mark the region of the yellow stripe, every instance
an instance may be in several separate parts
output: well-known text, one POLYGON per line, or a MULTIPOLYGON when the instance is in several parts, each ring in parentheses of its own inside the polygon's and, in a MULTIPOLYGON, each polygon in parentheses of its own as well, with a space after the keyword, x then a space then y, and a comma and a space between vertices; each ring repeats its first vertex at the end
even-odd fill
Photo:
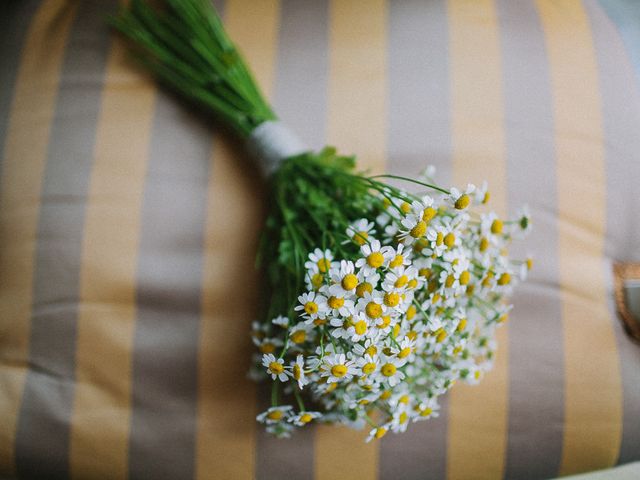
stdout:
MULTIPOLYGON (((369 168, 373 172, 383 172, 385 168, 386 144, 386 38, 387 6, 385 0, 333 0, 330 5, 330 28, 328 124, 328 142, 344 153, 357 155, 360 168, 369 168)), ((378 477, 378 443, 364 444, 365 433, 342 427, 318 426, 315 435, 315 475, 318 480, 341 478, 373 479, 378 477)))
MULTIPOLYGON (((506 212, 506 181, 504 117, 501 55, 496 7, 493 0, 448 0, 451 51, 453 175, 455 183, 462 187, 468 182, 479 184, 485 179, 489 181, 492 194, 491 208, 503 216, 506 212)), ((507 432, 508 392, 508 334, 506 326, 502 326, 497 333, 498 349, 493 370, 476 386, 458 384, 450 392, 447 459, 448 479, 503 478, 507 432)))
POLYGON ((76 385, 70 444, 70 461, 72 477, 87 478, 98 472, 109 472, 111 478, 127 478, 132 354, 136 304, 136 271, 140 216, 155 96, 153 84, 127 61, 124 43, 115 39, 109 58, 98 126, 91 182, 89 191, 84 233, 77 337, 76 370, 76 385))
POLYGON ((65 44, 78 5, 63 0, 51 0, 43 3, 36 14, 28 32, 17 77, 5 147, 0 189, 0 322, 0 353, 3 366, 0 378, 0 410, 3 424, 0 430, 0 471, 12 475, 14 468, 14 440, 25 378, 27 372, 36 232, 42 182, 65 44))
POLYGON ((608 467, 617 461, 622 433, 622 396, 620 370, 612 322, 608 308, 603 255, 606 206, 603 127, 597 66, 589 22, 581 2, 577 0, 538 0, 537 5, 544 30, 550 67, 555 125, 559 221, 559 261, 565 358, 565 423, 561 475, 608 467))
MULTIPOLYGON (((243 151, 222 136, 216 138, 213 155, 213 168, 209 182, 207 226, 205 236, 205 260, 203 278, 203 307, 199 361, 199 395, 196 469, 198 478, 255 478, 256 420, 256 387, 245 377, 244 370, 249 367, 246 361, 254 353, 248 338, 251 322, 258 314, 259 279, 254 267, 254 255, 261 224, 264 192, 258 179, 251 179, 243 151), (234 364, 238 368, 220 368, 234 364)), ((263 91, 267 94, 272 91, 277 40, 279 1, 248 2, 239 0, 227 0, 224 24, 230 36, 239 46, 263 91)))

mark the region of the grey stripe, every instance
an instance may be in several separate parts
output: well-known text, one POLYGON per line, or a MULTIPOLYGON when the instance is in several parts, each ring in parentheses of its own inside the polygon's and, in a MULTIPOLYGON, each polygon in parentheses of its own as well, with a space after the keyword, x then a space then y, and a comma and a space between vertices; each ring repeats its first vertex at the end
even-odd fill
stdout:
POLYGON ((44 176, 40 213, 38 224, 29 358, 30 368, 27 374, 16 434, 16 466, 20 477, 28 478, 45 475, 49 478, 66 478, 69 474, 69 445, 70 421, 74 387, 76 326, 79 295, 79 279, 86 198, 93 159, 95 135, 105 68, 110 40, 103 18, 114 8, 115 1, 82 2, 70 34, 61 73, 61 79, 44 176))
MULTIPOLYGON (((640 262, 640 212, 637 208, 638 186, 640 175, 640 96, 633 70, 618 31, 596 2, 587 0, 585 4, 592 26, 595 50, 597 57, 602 105, 605 147, 607 202, 607 234, 605 245, 607 258, 623 261, 640 262)), ((610 310, 614 324, 619 355, 623 388, 623 435, 619 463, 623 463, 640 460, 640 348, 630 340, 624 331, 617 316, 613 300, 611 270, 609 264, 607 282, 610 301, 610 310)))
POLYGON ((23 45, 26 39, 27 30, 41 0, 11 0, 0 4, 0 84, 3 88, 0 88, 0 177, 2 173, 2 168, 5 137, 9 123, 9 116, 11 108, 23 45))
MULTIPOLYGON (((278 44, 274 107, 277 115, 304 141, 314 148, 319 149, 325 145, 328 72, 328 2, 324 0, 283 0, 280 7, 280 23, 278 44)), ((288 440, 279 440, 265 433, 263 427, 258 426, 256 451, 256 479, 292 478, 314 478, 314 428, 310 426, 298 431, 288 440)), ((258 411, 262 412, 270 406, 270 389, 262 385, 258 390, 258 411)))
POLYGON ((563 356, 561 302, 556 284, 558 279, 557 256, 558 231, 556 216, 549 213, 557 210, 557 190, 555 174, 554 131, 550 76, 542 28, 534 3, 497 0, 502 50, 507 160, 508 205, 512 216, 521 205, 528 204, 532 210, 535 227, 525 243, 514 242, 513 255, 523 257, 529 252, 535 257, 535 267, 526 283, 520 285, 513 298, 514 309, 509 326, 509 365, 510 369, 508 433, 505 477, 517 479, 534 479, 555 477, 560 465, 563 434, 564 396, 563 356))
POLYGON ((206 218, 207 191, 212 147, 212 133, 203 118, 187 112, 184 104, 175 98, 163 94, 158 97, 151 136, 150 155, 142 206, 141 232, 137 273, 137 315, 134 339, 133 363, 132 412, 129 453, 130 478, 186 479, 194 476, 197 397, 198 345, 201 304, 204 229, 206 218))
POLYGON ((277 66, 277 78, 275 88, 274 103, 277 115, 305 142, 314 149, 319 149, 325 146, 326 115, 328 75, 328 2, 324 0, 282 0, 280 10, 280 21, 277 66))
MULTIPOLYGON (((448 186, 451 180, 451 141, 449 54, 446 1, 442 0, 427 2, 415 0, 408 1, 392 0, 389 5, 388 78, 389 117, 388 122, 388 170, 394 173, 414 177, 429 164, 437 166, 437 182, 448 186)), ((440 417, 410 425, 405 433, 397 435, 389 434, 382 439, 380 450, 380 478, 385 479, 444 479, 446 475, 447 422, 448 418, 447 396, 441 399, 440 417)))
POLYGON ((451 136, 448 20, 446 0, 425 1, 417 0, 391 0, 389 5, 388 96, 389 119, 388 126, 389 169, 394 173, 414 177, 428 164, 433 164, 438 168, 437 180, 445 186, 451 183, 451 136))

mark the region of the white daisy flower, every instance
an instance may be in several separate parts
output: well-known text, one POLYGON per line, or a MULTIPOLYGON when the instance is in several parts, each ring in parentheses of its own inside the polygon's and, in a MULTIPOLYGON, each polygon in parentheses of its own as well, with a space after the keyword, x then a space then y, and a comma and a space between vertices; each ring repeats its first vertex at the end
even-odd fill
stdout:
POLYGON ((314 292, 308 292, 299 296, 298 299, 299 304, 293 309, 296 311, 300 311, 302 316, 308 319, 312 320, 326 313, 328 309, 326 297, 323 296, 314 292))
POLYGON ((358 245, 362 246, 367 243, 368 243, 371 235, 375 234, 374 223, 366 219, 360 219, 353 223, 347 228, 346 233, 350 240, 358 245))
POLYGON ((262 360, 262 364, 267 370, 273 380, 278 379, 282 382, 286 382, 288 379, 288 373, 285 369, 283 359, 278 359, 272 354, 264 354, 262 360))
POLYGON ((461 191, 454 187, 450 188, 450 194, 446 198, 448 204, 458 210, 464 210, 470 206, 472 202, 472 198, 474 191, 475 193, 476 187, 472 184, 468 184, 465 190, 461 191))
POLYGON ((321 412, 306 411, 302 411, 297 414, 293 415, 288 418, 288 421, 292 423, 297 426, 304 426, 313 421, 314 419, 323 417, 321 412))
POLYGON ((378 269, 386 266, 392 253, 391 247, 381 245, 380 241, 374 239, 370 243, 362 245, 361 250, 363 257, 357 260, 355 266, 367 274, 369 273, 373 273, 378 269))
POLYGON ((294 380, 296 380, 300 389, 304 389, 302 388, 309 383, 309 379, 306 377, 304 367, 304 357, 299 354, 296 358, 295 362, 291 366, 291 374, 294 380))
POLYGON ((286 329, 287 328, 289 323, 289 319, 285 316, 279 316, 275 318, 272 321, 273 324, 286 329))
POLYGON ((352 360, 348 360, 345 354, 341 353, 339 354, 333 354, 325 356, 321 369, 321 376, 327 377, 327 383, 331 383, 349 381, 357 371, 352 360))
POLYGON ((291 413, 293 407, 287 405, 283 406, 270 407, 267 411, 260 414, 256 417, 260 423, 273 424, 281 422, 286 421, 291 413))
POLYGON ((313 252, 309 254, 309 261, 305 262, 305 267, 306 269, 315 273, 327 273, 331 267, 331 263, 334 257, 331 251, 327 249, 323 251, 317 247, 313 252))

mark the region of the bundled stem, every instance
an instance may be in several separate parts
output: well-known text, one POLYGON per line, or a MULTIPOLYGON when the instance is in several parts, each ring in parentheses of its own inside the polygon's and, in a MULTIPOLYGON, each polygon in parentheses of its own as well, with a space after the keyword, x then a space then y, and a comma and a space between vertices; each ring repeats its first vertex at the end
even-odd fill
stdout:
POLYGON ((152 8, 145 0, 132 0, 129 6, 123 7, 117 15, 111 18, 111 24, 134 44, 136 56, 159 80, 195 104, 206 109, 243 138, 247 137, 257 126, 266 121, 277 118, 264 98, 242 57, 224 30, 220 18, 206 0, 160 0, 158 8, 152 8))

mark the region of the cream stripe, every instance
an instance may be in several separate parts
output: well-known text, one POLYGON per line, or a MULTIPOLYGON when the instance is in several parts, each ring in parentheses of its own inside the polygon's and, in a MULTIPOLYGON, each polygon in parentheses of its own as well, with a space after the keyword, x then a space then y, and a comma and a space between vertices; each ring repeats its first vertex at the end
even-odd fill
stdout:
POLYGON ((559 221, 559 253, 560 283, 562 290, 565 362, 565 422, 561 475, 610 466, 617 462, 622 432, 622 399, 620 369, 612 322, 607 306, 603 252, 606 204, 603 125, 596 59, 589 23, 582 4, 577 0, 538 0, 537 4, 545 35, 550 66, 555 124, 559 221))
MULTIPOLYGON (((496 7, 493 0, 471 2, 463 0, 449 0, 452 94, 452 123, 453 173, 454 183, 463 186, 468 182, 479 183, 486 179, 490 182, 492 196, 491 207, 501 215, 506 214, 506 163, 501 55, 496 7)), ((503 478, 507 435, 508 401, 508 339, 507 326, 502 326, 497 333, 498 350, 493 370, 476 386, 458 384, 451 390, 449 408, 449 430, 447 463, 448 479, 503 478)))
MULTIPOLYGON (((203 296, 200 351, 199 356, 199 392, 196 466, 197 478, 255 478, 256 426, 256 388, 242 372, 249 365, 241 359, 249 359, 254 351, 247 340, 251 320, 257 316, 259 281, 254 265, 254 256, 262 215, 261 200, 264 194, 256 180, 249 175, 244 153, 230 146, 230 142, 218 137, 214 146, 212 171, 209 185, 203 285, 203 296), (220 365, 234 365, 238 368, 219 368, 220 365)), ((230 36, 242 51, 263 92, 268 93, 272 91, 277 43, 278 15, 279 2, 275 0, 252 2, 228 0, 225 7, 225 26, 230 36)))
MULTIPOLYGON (((329 144, 334 145, 343 153, 357 155, 360 167, 376 172, 385 171, 386 135, 386 61, 387 5, 384 0, 334 0, 330 3, 329 22, 329 60, 328 121, 327 134, 329 144)), ((315 440, 315 474, 318 480, 341 478, 373 479, 378 477, 378 465, 379 451, 377 442, 364 443, 365 433, 343 427, 317 426, 315 440)))
POLYGON ((36 234, 44 169, 66 40, 77 9, 77 4, 70 5, 66 0, 48 0, 40 7, 28 32, 16 84, 5 147, 0 192, 0 298, 0 342, 1 360, 4 366, 0 379, 0 410, 3 414, 3 424, 0 430, 0 469, 12 473, 15 468, 14 460, 15 450, 14 442, 18 415, 26 376, 29 342, 36 234))
POLYGON ((131 355, 135 318, 135 294, 137 255, 140 225, 140 214, 155 93, 153 85, 146 77, 142 78, 127 60, 123 43, 117 39, 113 44, 108 63, 97 133, 94 163, 88 199, 84 233, 76 355, 76 386, 72 422, 70 454, 71 472, 74 478, 86 478, 98 472, 110 472, 110 478, 126 478, 128 465, 128 440, 130 417, 131 373, 131 355))

